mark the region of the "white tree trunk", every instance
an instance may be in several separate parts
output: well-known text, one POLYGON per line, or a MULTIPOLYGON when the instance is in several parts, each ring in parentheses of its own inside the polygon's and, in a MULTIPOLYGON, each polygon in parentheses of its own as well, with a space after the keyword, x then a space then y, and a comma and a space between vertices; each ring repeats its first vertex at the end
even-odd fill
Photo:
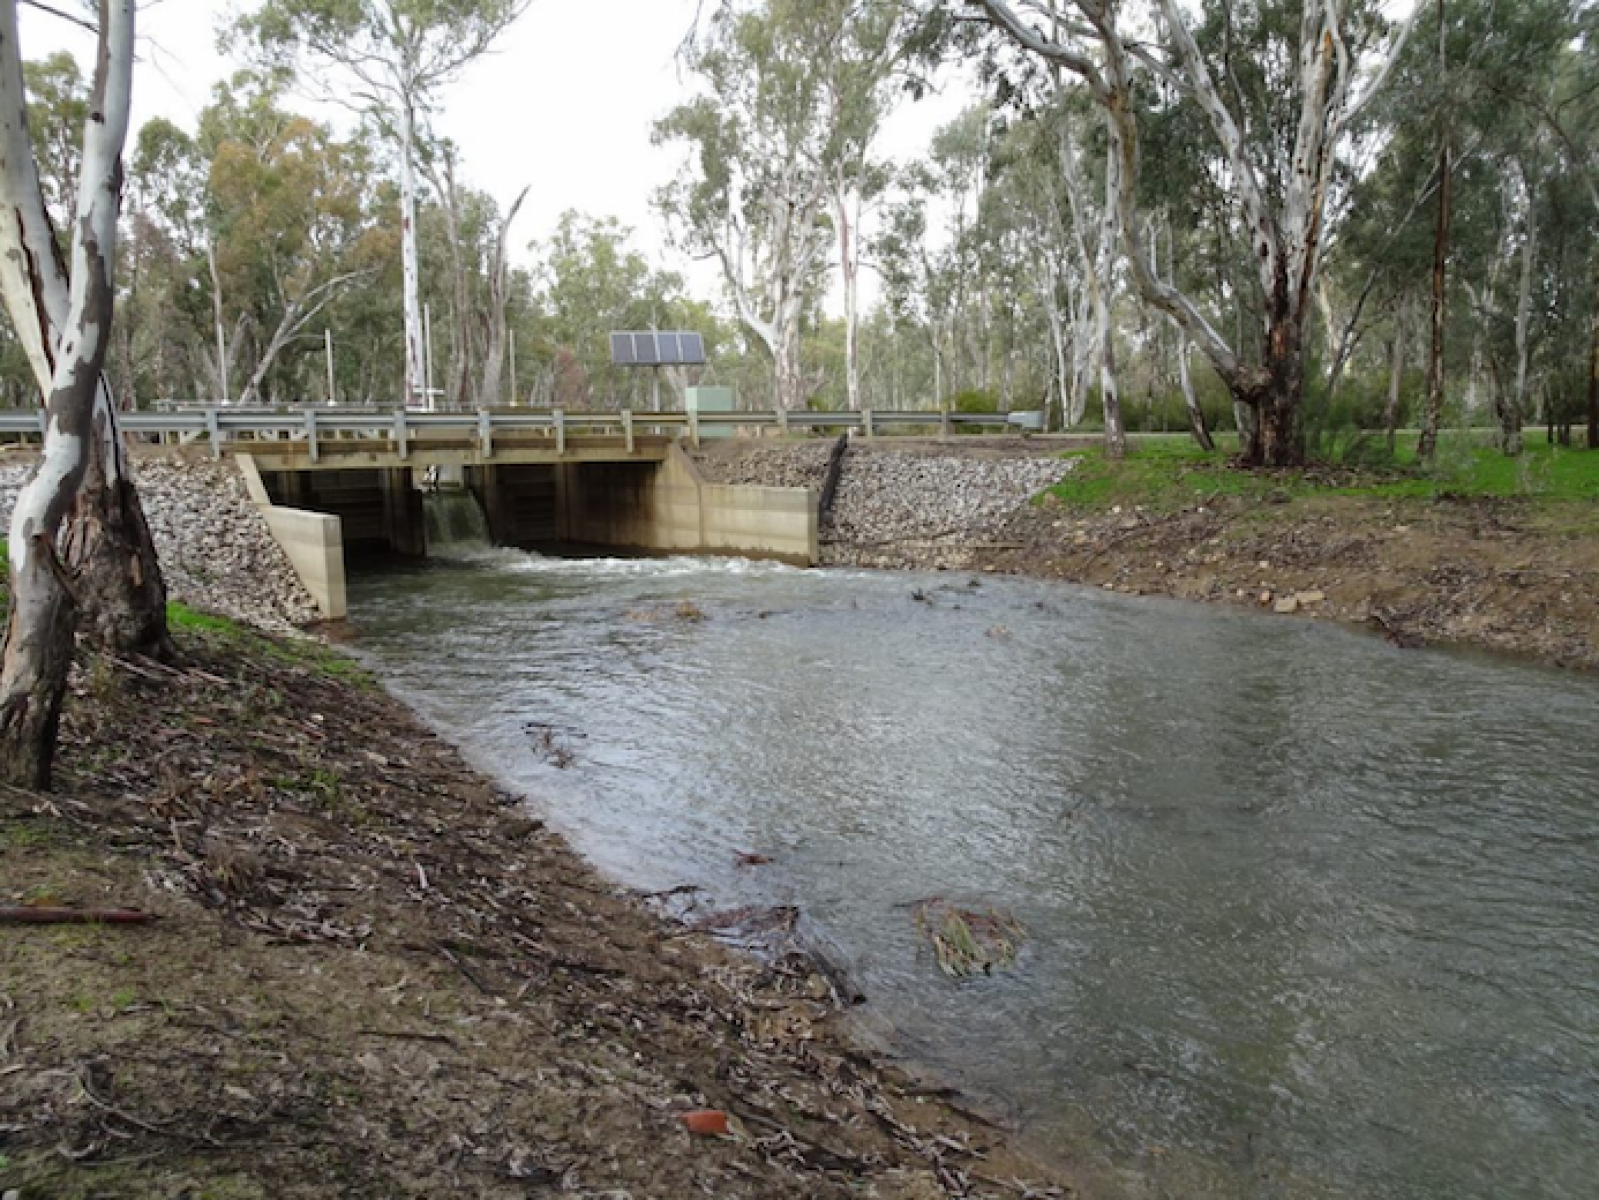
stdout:
POLYGON ((431 407, 433 398, 427 391, 424 358, 424 337, 420 292, 414 151, 415 118, 408 92, 400 107, 401 141, 400 186, 405 366, 405 405, 409 407, 431 407))
MULTIPOLYGON (((109 345, 121 176, 120 156, 128 127, 136 8, 134 0, 104 0, 100 15, 100 50, 89 119, 86 123, 70 264, 70 286, 58 340, 51 344, 49 300, 33 296, 34 320, 19 323, 19 336, 53 358, 44 446, 38 469, 16 499, 10 530, 12 603, 0 666, 0 779, 23 786, 49 787, 59 714, 71 662, 76 612, 57 553, 57 539, 95 457, 96 447, 116 437, 101 373, 109 345)), ((25 126, 4 133, 6 151, 0 161, 0 203, 15 214, 37 191, 37 173, 25 126)), ((0 110, 8 121, 22 120, 25 109, 15 4, 0 4, 0 110)), ((0 227, 0 257, 26 256, 26 221, 0 227)), ((8 270, 0 279, 13 312, 29 306, 29 299, 12 294, 20 273, 8 270)), ((35 275, 50 274, 36 263, 35 275)))

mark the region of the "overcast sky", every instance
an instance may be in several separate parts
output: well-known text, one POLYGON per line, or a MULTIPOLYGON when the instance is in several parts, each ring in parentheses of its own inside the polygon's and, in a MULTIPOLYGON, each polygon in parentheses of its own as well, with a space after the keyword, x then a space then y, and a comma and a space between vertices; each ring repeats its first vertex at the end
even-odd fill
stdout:
MULTIPOLYGON (((550 235, 561 212, 571 208, 596 216, 615 216, 638 232, 638 245, 658 261, 683 270, 685 263, 668 259, 662 225, 650 206, 652 192, 671 177, 679 160, 673 150, 650 145, 650 126, 691 90, 674 57, 694 18, 697 0, 536 0, 503 39, 494 53, 472 65, 443 97, 440 130, 462 147, 464 181, 507 204, 523 186, 532 185, 512 238, 516 247, 550 235)), ((223 14, 235 6, 208 0, 157 0, 140 8, 140 61, 135 78, 134 124, 160 114, 192 131, 215 83, 238 66, 216 51, 216 28, 223 14)), ((900 159, 920 153, 937 125, 952 118, 970 98, 964 87, 956 86, 920 105, 907 105, 887 130, 882 146, 900 159)), ((22 33, 24 57, 37 58, 61 46, 75 51, 88 74, 93 59, 90 37, 25 6, 22 33)), ((709 296, 716 283, 708 265, 689 271, 696 291, 709 296)))

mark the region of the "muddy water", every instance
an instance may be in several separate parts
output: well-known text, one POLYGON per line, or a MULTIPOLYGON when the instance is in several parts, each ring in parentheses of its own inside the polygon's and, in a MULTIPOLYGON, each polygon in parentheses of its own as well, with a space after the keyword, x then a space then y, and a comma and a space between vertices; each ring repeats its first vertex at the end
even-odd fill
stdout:
POLYGON ((1592 1197, 1599 1167, 1599 682, 1485 657, 1403 652, 1339 629, 1035 583, 945 576, 804 572, 720 561, 556 561, 497 552, 354 580, 351 607, 361 648, 393 686, 508 782, 526 791, 583 850, 625 881, 651 889, 698 883, 720 904, 793 903, 842 951, 900 1048, 1006 1104, 1039 1143, 1087 1163, 1112 1195, 1199 1197, 1592 1197), (1015 971, 961 985, 943 979, 917 943, 909 905, 933 895, 1014 910, 1032 933, 1015 971), (556 769, 541 725, 574 759, 556 769), (737 868, 739 851, 772 856, 769 867, 737 868))

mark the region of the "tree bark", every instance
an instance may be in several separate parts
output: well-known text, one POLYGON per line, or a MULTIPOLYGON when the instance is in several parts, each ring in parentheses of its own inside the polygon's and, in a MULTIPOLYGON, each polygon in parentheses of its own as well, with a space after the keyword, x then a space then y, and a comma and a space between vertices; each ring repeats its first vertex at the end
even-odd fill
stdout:
MULTIPOLYGON (((90 119, 86 122, 77 215, 73 238, 68 304, 56 349, 43 451, 37 471, 17 497, 10 530, 12 604, 0 657, 0 782, 43 789, 50 784, 61 705, 74 649, 75 604, 56 553, 56 541, 67 513, 76 502, 96 446, 105 444, 114 419, 109 408, 95 405, 110 340, 117 220, 122 176, 120 158, 128 123, 134 41, 135 0, 106 0, 101 4, 98 60, 90 119)), ((9 120, 20 120, 25 110, 14 4, 0 5, 0 108, 9 120)), ((0 169, 7 201, 15 201, 27 170, 9 153, 0 169)), ((14 232, 7 230, 0 252, 18 254, 21 248, 14 232)), ((48 328, 48 316, 39 313, 38 329, 48 328)), ((15 276, 3 276, 9 294, 15 276)))
POLYGON ((1590 450, 1599 450, 1599 248, 1594 253, 1591 295, 1589 368, 1587 382, 1587 445, 1590 450))
POLYGON ((1177 354, 1180 384, 1185 400, 1191 432, 1199 446, 1207 452, 1214 452, 1216 448, 1214 438, 1209 430, 1203 410, 1198 400, 1192 380, 1190 364, 1190 346, 1186 337, 1179 332, 1177 354))
POLYGON ((426 392, 419 272, 414 150, 415 134, 415 116, 408 90, 400 102, 401 146, 400 162, 403 304, 405 352, 404 404, 409 407, 432 407, 433 397, 426 392))
MULTIPOLYGON (((512 204, 500 227, 488 281, 489 295, 488 310, 486 314, 487 340, 478 399, 479 405, 490 406, 500 404, 504 367, 509 340, 507 313, 509 297, 509 268, 507 258, 509 232, 530 188, 524 187, 512 204)), ((512 402, 515 403, 514 351, 512 357, 512 402)))
MULTIPOLYGON (((60 558, 74 574, 88 640, 115 653, 138 654, 169 660, 177 656, 168 631, 164 581, 140 501, 132 483, 109 384, 103 373, 92 388, 92 436, 83 448, 87 459, 79 495, 65 512, 66 530, 60 539, 60 558)), ((0 276, 6 306, 34 373, 41 394, 48 397, 54 389, 72 302, 71 286, 56 234, 43 201, 20 91, 13 96, 9 77, 3 87, 8 116, 0 124, 5 164, 3 205, 14 225, 5 229, 7 243, 14 239, 18 251, 6 254, 0 276)))
POLYGON ((1391 457, 1396 451, 1396 442, 1406 351, 1406 334, 1405 305, 1403 299, 1395 307, 1395 331, 1391 349, 1390 375, 1388 391, 1384 411, 1384 428, 1388 452, 1391 457))

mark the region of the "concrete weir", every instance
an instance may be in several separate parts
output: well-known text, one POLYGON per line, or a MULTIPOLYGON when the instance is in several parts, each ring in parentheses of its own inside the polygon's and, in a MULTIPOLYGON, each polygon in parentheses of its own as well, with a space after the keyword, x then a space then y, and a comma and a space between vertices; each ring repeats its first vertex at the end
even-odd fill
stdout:
MULTIPOLYGON (((811 489, 710 484, 676 442, 661 444, 653 454, 606 461, 590 454, 579 461, 461 462, 465 485, 479 500, 494 544, 530 549, 569 544, 645 552, 729 554, 814 565, 818 560, 817 496, 811 489)), ((235 456, 252 499, 262 508, 267 524, 326 619, 341 619, 346 611, 346 553, 385 552, 422 558, 428 552, 423 496, 412 466, 296 463, 241 452, 235 456)))

